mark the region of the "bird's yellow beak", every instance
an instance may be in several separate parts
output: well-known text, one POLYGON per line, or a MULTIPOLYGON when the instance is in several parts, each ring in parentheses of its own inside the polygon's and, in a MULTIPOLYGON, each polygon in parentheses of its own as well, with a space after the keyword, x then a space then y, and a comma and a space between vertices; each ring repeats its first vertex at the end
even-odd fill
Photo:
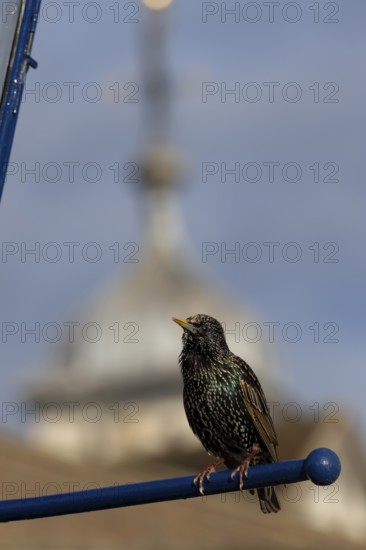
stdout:
POLYGON ((172 320, 179 325, 184 329, 191 331, 189 332, 193 332, 195 331, 195 327, 186 320, 181 318, 172 317, 172 320))

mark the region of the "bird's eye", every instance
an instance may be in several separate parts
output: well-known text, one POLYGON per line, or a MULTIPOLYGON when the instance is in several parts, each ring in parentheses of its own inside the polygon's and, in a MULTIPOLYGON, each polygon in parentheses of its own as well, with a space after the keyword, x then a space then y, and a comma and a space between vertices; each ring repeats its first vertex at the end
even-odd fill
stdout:
POLYGON ((197 334, 203 336, 205 332, 204 327, 199 323, 193 323, 195 330, 197 334))

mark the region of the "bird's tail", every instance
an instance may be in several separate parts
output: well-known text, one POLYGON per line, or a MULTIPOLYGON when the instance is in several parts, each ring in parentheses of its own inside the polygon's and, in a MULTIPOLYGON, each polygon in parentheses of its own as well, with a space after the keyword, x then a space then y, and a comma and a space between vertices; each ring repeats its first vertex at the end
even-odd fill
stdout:
POLYGON ((273 512, 277 513, 281 508, 277 493, 274 487, 266 487, 258 489, 257 490, 261 511, 264 513, 269 513, 273 512))

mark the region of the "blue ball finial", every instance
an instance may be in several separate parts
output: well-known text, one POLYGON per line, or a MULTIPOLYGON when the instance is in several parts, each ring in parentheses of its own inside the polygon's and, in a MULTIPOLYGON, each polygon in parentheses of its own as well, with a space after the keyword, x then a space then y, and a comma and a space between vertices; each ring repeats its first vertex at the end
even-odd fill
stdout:
POLYGON ((305 463, 305 471, 307 476, 314 484, 324 486, 330 485, 336 481, 340 474, 341 468, 341 464, 339 458, 335 452, 327 448, 319 448, 312 451, 308 456, 305 463))

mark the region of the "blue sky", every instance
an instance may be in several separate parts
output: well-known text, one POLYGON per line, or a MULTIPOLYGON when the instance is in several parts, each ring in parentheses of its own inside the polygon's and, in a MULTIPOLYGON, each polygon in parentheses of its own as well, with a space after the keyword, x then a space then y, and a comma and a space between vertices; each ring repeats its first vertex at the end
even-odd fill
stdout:
MULTIPOLYGON (((298 23, 284 20, 295 17, 295 11, 283 11, 287 3, 282 1, 270 24, 265 2, 253 3, 262 15, 256 23, 246 22, 241 12, 237 23, 231 15, 224 23, 219 3, 206 3, 220 10, 202 23, 203 2, 177 0, 170 10, 168 59, 175 88, 172 140, 187 161, 187 188, 182 194, 182 214, 194 260, 206 273, 260 312, 262 321, 279 323, 279 331, 288 323, 297 323, 303 332, 300 340, 291 344, 281 335, 275 338, 275 352, 280 360, 283 383, 289 394, 310 404, 316 401, 335 401, 366 429, 364 350, 365 272, 364 216, 365 188, 363 183, 365 127, 364 92, 365 5, 363 1, 319 3, 319 23, 314 22, 313 2, 302 2, 298 23), (222 258, 218 252, 202 263, 202 247, 205 242, 216 243, 220 251, 238 246, 242 254, 237 262, 232 254, 222 258), (256 263, 246 260, 247 243, 256 243, 263 256, 256 263), (214 84, 219 91, 202 102, 203 82, 214 84), (240 168, 239 182, 228 174, 225 180, 222 166, 232 169, 235 164, 240 168), (217 168, 217 173, 202 181, 203 162, 217 168), (219 93, 236 87, 241 92, 238 98, 219 93), (273 262, 269 261, 267 242, 275 243, 273 262), (268 179, 268 163, 274 163, 274 182, 268 179), (338 342, 324 342, 336 328, 338 342), (298 262, 290 262, 294 249, 302 253, 298 262), (250 101, 254 92, 262 94, 257 102, 250 101), (297 182, 291 165, 302 173, 297 182), (270 82, 274 91, 273 101, 269 101, 270 82), (319 329, 319 342, 314 342, 314 331, 319 329), (324 23, 326 16, 340 22, 324 23), (295 103, 293 93, 302 94, 295 103), (261 177, 254 180, 259 166, 261 177), (247 181, 242 175, 249 168, 247 181)), ((135 160, 143 132, 141 92, 136 103, 114 102, 115 83, 124 99, 134 88, 122 88, 128 82, 139 83, 137 41, 141 17, 138 11, 135 23, 124 21, 129 12, 122 2, 119 23, 113 22, 112 2, 101 4, 101 20, 88 23, 78 7, 73 24, 63 3, 59 3, 59 21, 51 10, 41 14, 32 53, 40 67, 29 72, 11 160, 15 174, 8 177, 1 206, 0 227, 2 242, 99 242, 106 248, 119 237, 122 242, 141 242, 138 198, 129 183, 114 183, 111 165, 135 160), (61 168, 60 180, 51 183, 54 168, 37 182, 27 171, 38 161, 42 171, 49 162, 61 168), (80 170, 89 162, 96 162, 102 171, 101 179, 93 184, 93 167, 83 181, 80 170), (68 178, 70 162, 79 162, 74 183, 68 178), (69 83, 74 83, 74 102, 69 101, 69 83), (100 101, 89 100, 95 91, 102 91, 100 101), (62 93, 56 102, 54 93, 62 93)), ((64 320, 92 291, 129 266, 115 264, 107 254, 100 262, 87 263, 78 256, 75 262, 21 262, 19 253, 2 261, 0 289, 1 321, 64 320)), ((1 348, 3 377, 0 394, 2 402, 21 394, 23 381, 53 350, 52 345, 26 343, 10 338, 1 348)))

